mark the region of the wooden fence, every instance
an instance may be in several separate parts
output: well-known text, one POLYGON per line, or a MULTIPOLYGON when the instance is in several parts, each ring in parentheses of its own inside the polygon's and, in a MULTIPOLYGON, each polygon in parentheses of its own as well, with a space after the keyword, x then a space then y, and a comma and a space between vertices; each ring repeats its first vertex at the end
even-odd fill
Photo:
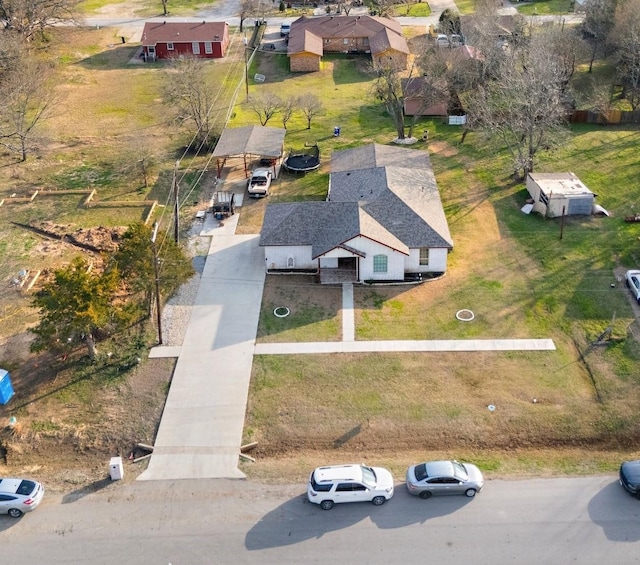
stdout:
POLYGON ((583 123, 605 125, 630 124, 640 124, 640 110, 633 111, 611 110, 602 112, 591 110, 576 110, 570 115, 569 120, 572 123, 583 123))

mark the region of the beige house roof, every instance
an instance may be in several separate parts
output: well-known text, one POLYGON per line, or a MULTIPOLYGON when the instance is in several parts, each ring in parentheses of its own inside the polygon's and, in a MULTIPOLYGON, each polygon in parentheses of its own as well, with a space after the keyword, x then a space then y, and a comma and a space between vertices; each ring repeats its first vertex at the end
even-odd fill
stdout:
POLYGON ((404 53, 409 55, 409 49, 405 39, 402 35, 399 35, 388 28, 385 28, 370 39, 370 48, 373 55, 392 50, 404 53))
POLYGON ((322 57, 323 51, 322 38, 314 34, 310 30, 304 29, 301 32, 292 34, 290 32, 288 43, 288 50, 289 54, 311 53, 322 57))
POLYGON ((322 55, 322 45, 324 40, 351 38, 369 38, 372 53, 378 53, 393 49, 405 53, 409 53, 408 45, 402 34, 401 26, 397 21, 387 18, 372 16, 328 16, 310 17, 303 16, 292 23, 289 36, 288 51, 289 55, 306 52, 322 55))

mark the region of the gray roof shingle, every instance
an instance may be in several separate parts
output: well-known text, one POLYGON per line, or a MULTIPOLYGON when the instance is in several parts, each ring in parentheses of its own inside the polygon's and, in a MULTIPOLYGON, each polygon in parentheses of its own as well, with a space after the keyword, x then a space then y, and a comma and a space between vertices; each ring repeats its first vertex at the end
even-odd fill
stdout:
POLYGON ((246 154, 264 157, 279 158, 282 154, 285 134, 286 130, 282 128, 277 128, 262 126, 246 126, 244 127, 224 129, 220 138, 213 152, 213 157, 225 157, 240 156, 246 154))
POLYGON ((369 238, 406 254, 410 248, 431 247, 453 248, 453 244, 428 155, 422 151, 373 144, 338 152, 332 156, 329 198, 327 202, 303 202, 267 205, 260 242, 261 246, 312 245, 314 259, 359 235, 369 238))

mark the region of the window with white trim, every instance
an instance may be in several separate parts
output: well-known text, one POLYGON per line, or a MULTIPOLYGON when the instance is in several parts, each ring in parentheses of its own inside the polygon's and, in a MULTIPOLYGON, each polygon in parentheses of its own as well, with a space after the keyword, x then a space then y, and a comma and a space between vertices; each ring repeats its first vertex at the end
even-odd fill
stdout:
POLYGON ((192 42, 192 51, 194 55, 196 55, 200 54, 200 46, 199 42, 192 42))
POLYGON ((296 266, 295 265, 294 257, 289 256, 287 259, 287 268, 292 269, 296 266))
POLYGON ((427 266, 429 263, 429 248, 420 248, 419 264, 423 266, 427 266))
POLYGON ((208 54, 212 54, 213 52, 212 46, 212 42, 205 42, 205 53, 208 54))
POLYGON ((174 50, 174 43, 172 42, 168 42, 167 45, 167 50, 174 50))
POLYGON ((343 40, 343 44, 346 45, 350 44, 349 43, 349 38, 344 38, 343 40))
POLYGON ((373 257, 373 273, 386 273, 388 269, 388 259, 387 255, 380 254, 373 257))

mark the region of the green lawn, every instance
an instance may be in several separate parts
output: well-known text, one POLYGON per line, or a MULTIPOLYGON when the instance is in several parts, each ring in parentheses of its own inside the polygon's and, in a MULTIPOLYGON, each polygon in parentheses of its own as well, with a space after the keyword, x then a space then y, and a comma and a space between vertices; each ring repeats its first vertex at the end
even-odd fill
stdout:
MULTIPOLYGON (((613 446, 640 438, 640 420, 634 407, 640 400, 636 367, 640 357, 640 347, 627 331, 636 324, 628 292, 617 282, 613 271, 640 264, 636 227, 620 220, 636 199, 634 178, 640 177, 640 165, 635 157, 640 138, 638 128, 575 126, 561 150, 539 156, 536 171, 574 171, 598 196, 598 202, 611 212, 611 218, 568 218, 560 240, 560 222, 519 212, 528 197, 523 183, 510 179, 510 155, 480 134, 469 134, 462 145, 460 128, 425 119, 417 128, 430 130, 429 140, 412 147, 429 150, 455 246, 445 278, 415 287, 356 287, 356 339, 552 338, 558 350, 552 353, 440 354, 379 354, 344 356, 259 357, 255 359, 245 440, 258 440, 264 457, 289 454, 295 468, 303 460, 311 465, 331 453, 340 437, 351 429, 359 432, 341 449, 370 451, 394 460, 406 456, 416 435, 423 439, 422 448, 435 451, 444 444, 455 451, 473 445, 475 458, 492 463, 507 446, 526 445, 535 451, 519 458, 542 472, 560 473, 615 468, 606 455, 596 455, 591 463, 579 462, 590 457, 581 449, 554 458, 539 450, 548 445, 613 446), (463 307, 475 311, 474 323, 459 323, 454 313, 463 307), (611 324, 612 340, 605 346, 588 346, 611 324), (498 418, 488 416, 487 404, 501 406, 498 418), (326 402, 326 391, 336 387, 329 406, 326 402)), ((299 117, 291 121, 285 142, 293 147, 310 140, 319 141, 327 160, 332 151, 371 142, 390 143, 396 134, 387 115, 370 93, 371 77, 358 59, 328 58, 322 72, 289 76, 281 66, 264 85, 252 85, 252 89, 275 88, 279 91, 316 92, 325 102, 326 112, 306 131, 299 117), (340 138, 330 136, 334 125, 343 126, 340 138)), ((319 305, 325 288, 280 284, 281 276, 269 284, 284 285, 286 296, 266 299, 258 332, 261 341, 300 341, 312 338, 333 339, 341 316, 334 300, 319 305), (308 304, 286 326, 272 319, 271 305, 308 304)), ((240 103, 233 125, 256 122, 240 103)), ((307 190, 308 176, 286 189, 300 197, 307 190)), ((523 469, 507 455, 505 466, 497 465, 497 471, 523 469)))
POLYGON ((523 15, 555 15, 572 14, 574 11, 574 4, 573 0, 536 0, 532 2, 513 2, 519 13, 523 15))

